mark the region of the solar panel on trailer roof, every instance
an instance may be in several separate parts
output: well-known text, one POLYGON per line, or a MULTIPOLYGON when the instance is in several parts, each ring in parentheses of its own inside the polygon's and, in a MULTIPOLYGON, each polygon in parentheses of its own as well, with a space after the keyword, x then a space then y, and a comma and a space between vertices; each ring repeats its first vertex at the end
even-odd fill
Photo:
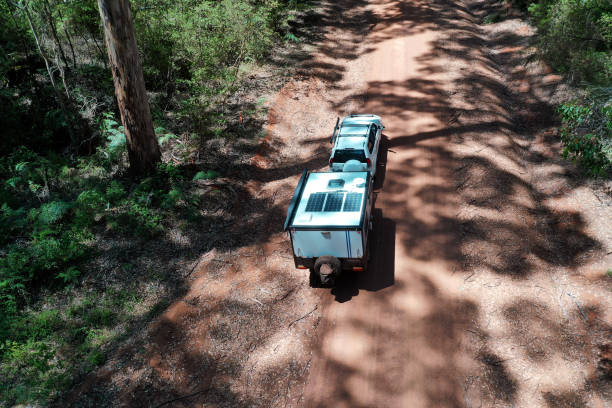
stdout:
POLYGON ((340 192, 335 192, 333 193, 328 193, 326 203, 323 211, 328 212, 336 212, 341 210, 345 194, 340 192))
POLYGON ((350 212, 359 211, 361 207, 361 202, 363 197, 363 193, 348 193, 344 203, 344 206, 343 211, 346 212, 350 212))
POLYGON ((301 194, 296 203, 291 223, 291 227, 331 226, 352 227, 359 226, 362 218, 362 203, 367 193, 367 186, 368 172, 326 172, 324 173, 309 173, 304 183, 301 194))
POLYGON ((324 201, 325 201, 326 193, 313 193, 315 194, 311 194, 308 200, 306 207, 304 211, 309 212, 318 212, 322 210, 324 201))

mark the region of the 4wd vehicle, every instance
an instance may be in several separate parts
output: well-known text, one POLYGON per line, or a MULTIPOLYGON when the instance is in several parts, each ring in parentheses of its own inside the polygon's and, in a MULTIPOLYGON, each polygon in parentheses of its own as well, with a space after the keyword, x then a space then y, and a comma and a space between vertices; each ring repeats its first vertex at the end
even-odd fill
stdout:
POLYGON ((329 162, 331 171, 338 171, 342 172, 351 171, 368 171, 373 178, 376 171, 376 166, 382 131, 384 127, 379 116, 371 114, 354 114, 344 118, 341 123, 339 117, 336 123, 332 137, 330 141, 333 145, 331 156, 329 162))
POLYGON ((368 241, 371 229, 372 193, 370 172, 316 172, 310 173, 304 170, 288 209, 284 230, 289 232, 292 245, 294 260, 297 269, 310 269, 310 284, 314 287, 322 285, 333 286, 337 277, 342 270, 363 271, 367 269, 369 253, 368 241))

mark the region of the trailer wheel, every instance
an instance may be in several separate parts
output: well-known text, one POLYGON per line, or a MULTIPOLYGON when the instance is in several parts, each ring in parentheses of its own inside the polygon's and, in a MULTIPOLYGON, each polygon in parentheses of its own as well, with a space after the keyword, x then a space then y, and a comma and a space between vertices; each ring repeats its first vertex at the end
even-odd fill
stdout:
POLYGON ((320 281, 322 285, 327 286, 334 286, 336 279, 340 272, 341 268, 341 264, 340 260, 334 257, 330 256, 322 256, 317 259, 314 266, 314 270, 315 274, 320 281))
POLYGON ((318 288, 322 287, 322 286, 319 275, 314 271, 314 267, 310 269, 309 278, 309 284, 311 288, 318 288))

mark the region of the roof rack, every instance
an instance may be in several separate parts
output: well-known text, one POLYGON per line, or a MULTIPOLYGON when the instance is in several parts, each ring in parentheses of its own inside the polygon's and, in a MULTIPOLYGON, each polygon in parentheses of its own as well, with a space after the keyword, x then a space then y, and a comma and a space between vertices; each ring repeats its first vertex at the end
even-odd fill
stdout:
POLYGON ((338 130, 341 128, 339 126, 340 118, 338 117, 335 125, 334 128, 333 134, 330 140, 330 144, 333 144, 336 138, 338 130))

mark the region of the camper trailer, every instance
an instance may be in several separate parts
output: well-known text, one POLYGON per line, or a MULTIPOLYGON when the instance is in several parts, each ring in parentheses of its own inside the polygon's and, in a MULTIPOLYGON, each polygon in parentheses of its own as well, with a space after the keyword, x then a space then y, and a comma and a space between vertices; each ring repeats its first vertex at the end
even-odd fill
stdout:
POLYGON ((284 228, 289 234, 296 268, 310 270, 310 286, 333 286, 340 273, 350 271, 363 271, 367 269, 369 256, 368 241, 371 229, 372 195, 371 173, 367 171, 359 172, 309 172, 304 170, 289 206, 284 228))

